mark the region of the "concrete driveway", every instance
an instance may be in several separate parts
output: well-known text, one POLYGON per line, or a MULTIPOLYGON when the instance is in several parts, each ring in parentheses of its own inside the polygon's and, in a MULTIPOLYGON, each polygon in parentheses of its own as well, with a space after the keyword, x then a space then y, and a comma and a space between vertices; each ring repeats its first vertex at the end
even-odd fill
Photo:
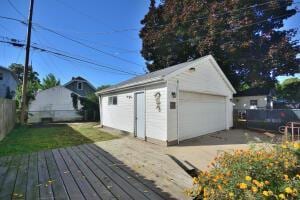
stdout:
POLYGON ((227 131, 222 131, 210 134, 182 142, 179 145, 168 147, 158 145, 136 139, 129 136, 125 136, 119 139, 94 143, 98 146, 105 150, 128 166, 134 171, 153 183, 163 191, 169 194, 176 199, 190 199, 184 194, 184 190, 192 186, 192 177, 177 164, 174 160, 182 162, 186 161, 196 168, 196 169, 203 170, 207 169, 207 166, 214 158, 219 153, 223 151, 228 151, 236 149, 244 149, 249 147, 249 143, 263 143, 270 142, 271 138, 262 133, 251 131, 234 129, 227 131))
POLYGON ((277 142, 279 136, 270 137, 270 134, 255 132, 255 131, 236 129, 225 131, 221 131, 205 135, 195 138, 181 142, 179 145, 173 146, 166 148, 165 152, 175 157, 181 161, 186 161, 193 165, 196 169, 201 170, 206 170, 209 163, 220 153, 226 151, 232 151, 236 149, 244 149, 249 148, 249 144, 261 144, 270 143, 276 140, 277 142))

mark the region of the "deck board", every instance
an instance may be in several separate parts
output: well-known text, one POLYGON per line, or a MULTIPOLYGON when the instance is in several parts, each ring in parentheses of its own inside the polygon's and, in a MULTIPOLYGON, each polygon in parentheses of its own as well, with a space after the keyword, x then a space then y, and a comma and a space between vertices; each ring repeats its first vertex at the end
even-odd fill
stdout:
POLYGON ((50 180, 49 179, 49 184, 53 185, 52 186, 55 198, 63 200, 65 199, 69 199, 65 186, 61 177, 59 173, 58 168, 54 159, 53 155, 51 151, 46 151, 45 153, 45 157, 48 168, 50 180))
POLYGON ((95 191, 89 183, 86 178, 83 174, 81 170, 81 169, 78 168, 72 159, 67 153, 65 149, 60 149, 60 152, 65 162, 69 167, 70 172, 75 180, 77 184, 82 192, 82 193, 86 199, 99 199, 99 197, 95 191))
POLYGON ((26 199, 39 199, 39 195, 38 178, 37 157, 37 153, 33 153, 29 155, 28 170, 28 174, 27 178, 28 178, 27 182, 26 199))
POLYGON ((16 155, 0 157, 0 199, 58 199, 62 200, 75 199, 89 199, 93 200, 100 199, 106 200, 115 199, 137 199, 141 200, 148 199, 165 199, 162 192, 157 189, 155 185, 147 184, 143 177, 131 170, 111 155, 101 149, 93 144, 69 147, 44 151, 21 155, 16 155))
POLYGON ((115 199, 114 195, 110 192, 102 182, 97 178, 93 172, 81 159, 71 148, 68 148, 67 151, 71 156, 74 161, 80 168, 82 172, 82 173, 89 181, 98 195, 99 196, 103 199, 115 199))
POLYGON ((20 165, 18 169, 17 176, 14 188, 13 195, 14 198, 19 198, 23 199, 26 195, 27 178, 28 174, 28 169, 29 155, 23 155, 20 160, 20 165))
POLYGON ((77 147, 74 147, 74 150, 84 162, 88 164, 93 172, 97 177, 98 179, 102 181, 107 189, 118 199, 130 199, 130 196, 123 190, 109 177, 94 163, 92 159, 91 159, 83 153, 84 152, 77 147))
POLYGON ((58 150, 56 149, 52 151, 58 167, 59 169, 60 174, 68 192, 70 199, 80 199, 78 200, 84 199, 84 197, 81 192, 73 177, 70 173, 68 168, 60 154, 58 150))
POLYGON ((104 171, 107 176, 114 180, 115 180, 116 184, 120 187, 125 191, 126 191, 129 196, 133 199, 144 199, 146 198, 144 194, 140 192, 132 185, 131 185, 125 180, 117 174, 112 171, 110 167, 106 165, 88 149, 87 150, 86 146, 81 146, 82 149, 86 154, 89 157, 94 161, 96 165, 104 171))
POLYGON ((1 186, 5 186, 6 187, 1 187, 0 194, 0 198, 1 200, 12 199, 13 192, 16 179, 19 166, 20 159, 21 157, 20 155, 16 155, 12 160, 9 165, 9 168, 4 178, 4 180, 1 186))
POLYGON ((45 158, 45 152, 39 152, 38 155, 38 178, 39 183, 38 185, 39 189, 40 199, 53 199, 52 185, 48 183, 50 179, 47 166, 45 158))
POLYGON ((11 157, 9 156, 5 157, 0 158, 0 184, 1 186, 5 178, 5 176, 9 168, 10 160, 11 162, 11 157))

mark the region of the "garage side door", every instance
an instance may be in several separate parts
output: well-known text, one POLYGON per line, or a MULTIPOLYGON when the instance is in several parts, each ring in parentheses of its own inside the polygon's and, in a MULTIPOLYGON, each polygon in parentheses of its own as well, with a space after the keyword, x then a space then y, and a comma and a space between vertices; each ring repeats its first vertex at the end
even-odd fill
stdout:
POLYGON ((209 95, 198 93, 185 92, 181 91, 180 93, 179 114, 179 136, 180 140, 187 139, 210 133, 217 131, 226 129, 226 120, 225 97, 221 96, 209 95))

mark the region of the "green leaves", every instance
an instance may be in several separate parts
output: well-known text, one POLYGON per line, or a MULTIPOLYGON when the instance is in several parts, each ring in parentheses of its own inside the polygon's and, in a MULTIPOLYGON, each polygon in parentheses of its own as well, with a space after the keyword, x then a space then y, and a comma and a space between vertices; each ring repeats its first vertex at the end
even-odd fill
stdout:
POLYGON ((60 80, 55 78, 54 74, 51 73, 49 74, 44 78, 42 83, 41 85, 41 89, 45 90, 53 87, 61 85, 60 84, 60 80))
POLYGON ((211 1, 205 2, 201 0, 175 1, 169 0, 163 0, 158 6, 152 1, 149 11, 141 22, 144 26, 140 32, 140 37, 143 41, 143 47, 141 52, 147 63, 147 67, 149 71, 154 71, 195 58, 211 54, 216 58, 222 69, 233 85, 237 90, 247 87, 268 87, 272 88, 276 82, 276 76, 281 75, 291 75, 297 72, 300 60, 295 57, 300 51, 300 46, 293 38, 297 32, 293 29, 287 30, 280 30, 283 26, 283 20, 292 16, 296 13, 295 9, 291 9, 289 6, 293 7, 292 1, 277 1, 269 2, 258 0, 245 0, 233 1, 229 0, 221 1, 211 1))

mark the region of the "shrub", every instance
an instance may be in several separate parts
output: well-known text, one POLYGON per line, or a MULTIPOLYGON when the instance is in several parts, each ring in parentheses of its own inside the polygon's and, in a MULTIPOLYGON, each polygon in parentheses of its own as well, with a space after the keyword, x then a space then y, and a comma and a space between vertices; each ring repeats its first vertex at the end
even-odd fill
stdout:
POLYGON ((300 199, 300 178, 299 161, 300 143, 284 143, 286 144, 273 146, 269 148, 264 147, 264 148, 253 147, 248 150, 238 150, 231 152, 224 152, 211 163, 208 171, 202 172, 196 177, 193 180, 194 187, 186 191, 188 195, 197 199, 300 199))

